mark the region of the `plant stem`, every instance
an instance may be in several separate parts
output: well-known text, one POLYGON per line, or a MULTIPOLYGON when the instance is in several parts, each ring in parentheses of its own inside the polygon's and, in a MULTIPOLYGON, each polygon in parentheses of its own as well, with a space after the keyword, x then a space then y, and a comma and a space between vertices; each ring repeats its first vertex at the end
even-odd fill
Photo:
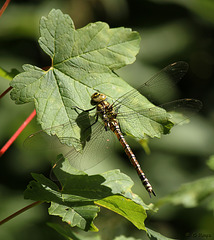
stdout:
POLYGON ((2 148, 0 151, 0 157, 4 154, 11 145, 19 135, 29 123, 34 117, 36 115, 36 111, 34 108, 34 110, 24 122, 13 135, 8 141, 2 148))
POLYGON ((11 87, 7 88, 0 96, 0 99, 9 92, 12 88, 13 87, 11 87))
POLYGON ((31 208, 36 206, 44 202, 40 201, 37 201, 23 208, 9 216, 1 221, 0 220, 0 225, 1 225, 9 221, 17 216, 31 208))
POLYGON ((11 0, 6 0, 4 4, 0 10, 0 16, 1 16, 7 7, 10 1, 11 0))

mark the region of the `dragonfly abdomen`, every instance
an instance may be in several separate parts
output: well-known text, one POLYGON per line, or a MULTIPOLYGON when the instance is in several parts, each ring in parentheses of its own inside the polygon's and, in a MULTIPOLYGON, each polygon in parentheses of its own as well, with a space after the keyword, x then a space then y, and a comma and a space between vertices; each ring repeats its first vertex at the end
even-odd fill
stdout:
POLYGON ((145 188, 149 193, 149 194, 153 193, 154 196, 156 196, 153 190, 151 185, 145 175, 141 168, 141 167, 136 158, 129 145, 126 141, 120 129, 119 124, 118 124, 116 119, 110 122, 110 128, 114 133, 117 137, 123 148, 131 163, 134 167, 136 170, 141 181, 145 188))
POLYGON ((151 185, 142 170, 135 156, 130 147, 126 141, 120 129, 120 127, 116 118, 117 117, 117 113, 114 109, 112 104, 111 106, 106 100, 106 95, 95 92, 92 96, 91 99, 91 103, 92 105, 96 105, 97 113, 100 116, 104 123, 106 132, 107 131, 109 127, 114 133, 117 137, 121 144, 132 165, 133 165, 137 172, 139 177, 145 188, 148 192, 151 197, 152 192, 154 196, 156 196, 153 190, 151 185))

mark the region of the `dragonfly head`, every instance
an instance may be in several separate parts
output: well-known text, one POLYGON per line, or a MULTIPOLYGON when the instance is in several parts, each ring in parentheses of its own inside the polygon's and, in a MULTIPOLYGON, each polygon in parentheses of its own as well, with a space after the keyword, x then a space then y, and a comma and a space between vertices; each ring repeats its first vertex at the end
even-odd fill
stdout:
POLYGON ((91 103, 92 105, 96 105, 101 102, 105 100, 106 99, 106 95, 101 93, 95 92, 91 97, 91 103))

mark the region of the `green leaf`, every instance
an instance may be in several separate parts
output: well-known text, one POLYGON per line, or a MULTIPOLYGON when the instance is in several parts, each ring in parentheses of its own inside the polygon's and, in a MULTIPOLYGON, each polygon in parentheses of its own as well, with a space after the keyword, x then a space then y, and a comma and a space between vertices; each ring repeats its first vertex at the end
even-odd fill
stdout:
POLYGON ((37 181, 31 181, 27 187, 24 194, 25 198, 40 201, 46 201, 48 202, 53 201, 58 202, 61 196, 61 195, 59 191, 58 186, 53 182, 41 174, 36 174, 32 173, 33 178, 37 181), (33 192, 32 190, 33 188, 33 192))
POLYGON ((14 69, 11 70, 11 72, 9 72, 0 67, 0 77, 4 78, 8 80, 12 80, 19 72, 18 70, 14 69))
MULTIPOLYGON (((214 195, 214 177, 210 175, 210 177, 203 178, 190 183, 184 184, 175 192, 166 197, 159 200, 156 205, 159 206, 164 204, 169 203, 176 205, 182 204, 184 206, 188 208, 196 207, 204 202, 209 198, 213 199, 214 195)), ((211 204, 213 207, 214 200, 207 202, 206 207, 211 210, 211 204)))
POLYGON ((169 238, 164 236, 159 233, 152 230, 148 228, 145 229, 147 229, 147 233, 149 237, 153 237, 157 239, 158 240, 174 240, 176 239, 169 238))
POLYGON ((77 192, 79 195, 79 189, 86 189, 83 191, 87 191, 87 188, 93 186, 97 193, 99 193, 98 196, 94 195, 94 190, 87 192, 87 198, 89 195, 91 200, 95 200, 102 199, 106 197, 114 195, 119 194, 127 198, 132 200, 139 205, 143 206, 144 210, 153 210, 153 205, 146 205, 139 196, 133 193, 131 189, 133 185, 133 181, 126 175, 120 172, 120 170, 116 170, 108 171, 102 174, 89 176, 85 173, 72 167, 69 161, 65 158, 61 163, 60 167, 53 168, 56 177, 60 182, 62 186, 64 191, 69 191, 74 188, 73 180, 73 176, 77 182, 75 186, 77 188, 77 192), (83 178, 83 181, 78 181, 78 174, 79 178, 83 178))
POLYGON ((139 205, 129 199, 126 198, 122 196, 115 195, 115 196, 106 197, 106 198, 96 201, 94 202, 97 204, 108 209, 117 213, 124 217, 134 224, 138 229, 147 231, 146 230, 144 223, 145 220, 147 216, 146 213, 145 209, 143 208, 139 205))
POLYGON ((49 214, 59 216, 72 227, 76 226, 86 231, 99 231, 93 223, 93 221, 100 209, 97 205, 101 205, 125 217, 140 229, 144 229, 145 231, 144 221, 146 217, 146 210, 151 210, 151 206, 147 206, 138 196, 131 192, 131 188, 133 184, 132 180, 127 176, 118 170, 111 171, 98 175, 89 176, 85 173, 71 167, 68 161, 66 159, 62 163, 62 167, 54 169, 54 173, 59 181, 61 186, 60 190, 55 183, 40 174, 31 174, 36 181, 31 181, 26 190, 24 196, 28 199, 51 202, 51 205, 49 209, 49 214))
POLYGON ((62 218, 62 221, 67 222, 70 226, 74 227, 76 226, 86 231, 98 231, 98 230, 92 221, 93 221, 99 211, 98 207, 93 205, 93 203, 82 204, 78 203, 71 205, 67 203, 66 202, 64 206, 61 202, 60 204, 52 202, 50 207, 49 210, 49 214, 52 215, 58 216, 62 218))
MULTIPOLYGON (((79 115, 74 107, 78 107, 86 110, 92 107, 90 103, 91 95, 96 91, 106 94, 110 103, 114 102, 116 99, 132 89, 129 85, 118 76, 113 71, 135 61, 135 57, 139 50, 140 37, 138 33, 123 27, 110 29, 106 23, 100 22, 92 23, 80 29, 76 30, 70 17, 59 10, 52 10, 47 17, 42 17, 40 24, 40 29, 41 35, 39 43, 44 52, 50 56, 52 64, 48 70, 44 70, 32 65, 23 65, 24 72, 16 76, 11 83, 13 89, 11 93, 11 98, 19 104, 34 101, 37 113, 37 118, 43 129, 48 129, 47 132, 52 135, 56 134, 60 138, 72 138, 80 139, 80 129, 77 125, 73 124, 79 115), (70 123, 64 131, 50 128, 65 123, 70 123)), ((155 115, 149 110, 155 106, 137 91, 134 98, 132 98, 139 107, 147 110, 139 119, 139 112, 128 103, 120 107, 125 112, 130 112, 136 115, 136 122, 127 117, 126 121, 120 121, 124 132, 137 138, 142 139, 147 135, 153 137, 160 137, 160 135, 169 131, 169 127, 168 114, 161 108, 155 108, 155 115)))

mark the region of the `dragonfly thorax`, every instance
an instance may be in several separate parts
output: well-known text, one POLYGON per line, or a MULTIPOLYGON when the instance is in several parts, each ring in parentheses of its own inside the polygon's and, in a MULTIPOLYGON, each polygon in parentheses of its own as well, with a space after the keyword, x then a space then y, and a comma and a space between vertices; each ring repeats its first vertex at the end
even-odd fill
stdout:
POLYGON ((106 96, 106 95, 101 93, 95 92, 91 97, 91 103, 92 105, 96 105, 101 102, 105 101, 107 97, 106 96))

